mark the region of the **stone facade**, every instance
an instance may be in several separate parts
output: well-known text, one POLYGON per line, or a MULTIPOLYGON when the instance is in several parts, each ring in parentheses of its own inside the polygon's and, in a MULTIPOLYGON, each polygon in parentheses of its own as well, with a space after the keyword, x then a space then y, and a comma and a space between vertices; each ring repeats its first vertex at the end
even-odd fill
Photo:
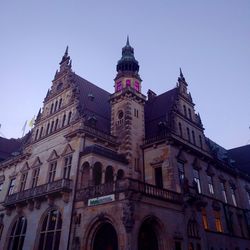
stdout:
POLYGON ((246 250, 250 248, 250 175, 234 164, 227 151, 206 137, 200 117, 194 110, 194 104, 185 79, 181 71, 176 87, 158 96, 150 89, 146 98, 141 92, 141 79, 139 75, 139 65, 134 56, 134 51, 128 40, 122 51, 122 58, 118 61, 115 82, 115 92, 111 94, 78 76, 71 70, 71 62, 67 49, 60 63, 60 69, 56 73, 51 87, 44 100, 43 108, 38 113, 34 127, 29 134, 15 142, 1 139, 0 148, 1 153, 0 172, 0 249, 47 249, 116 250, 197 250, 201 249, 246 250), (11 143, 11 147, 7 147, 7 143, 11 143))

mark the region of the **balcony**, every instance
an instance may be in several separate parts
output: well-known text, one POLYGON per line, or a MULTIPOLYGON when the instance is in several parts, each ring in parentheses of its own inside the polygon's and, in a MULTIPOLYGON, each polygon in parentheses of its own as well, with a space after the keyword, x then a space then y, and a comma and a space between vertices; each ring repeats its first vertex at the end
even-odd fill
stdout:
POLYGON ((124 192, 131 191, 135 193, 139 193, 146 196, 161 200, 168 201, 175 203, 182 203, 182 195, 173 191, 156 187, 156 186, 149 184, 136 180, 128 178, 123 179, 112 183, 109 183, 93 186, 78 190, 76 194, 76 201, 85 201, 85 202, 89 199, 107 195, 111 194, 115 194, 124 192))
POLYGON ((35 199, 42 199, 46 197, 48 195, 56 195, 62 193, 67 193, 71 192, 72 188, 72 180, 66 179, 61 179, 55 181, 38 186, 19 192, 9 195, 7 195, 5 201, 3 205, 7 207, 13 206, 17 204, 25 203, 30 200, 35 199))

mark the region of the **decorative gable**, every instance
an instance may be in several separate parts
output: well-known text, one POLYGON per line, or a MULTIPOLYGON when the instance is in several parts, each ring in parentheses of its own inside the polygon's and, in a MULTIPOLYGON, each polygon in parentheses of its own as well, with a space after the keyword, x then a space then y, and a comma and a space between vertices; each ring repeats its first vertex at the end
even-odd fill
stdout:
POLYGON ((66 156, 64 155, 72 154, 74 151, 71 146, 70 144, 67 144, 62 153, 61 156, 66 156))
POLYGON ((56 151, 57 150, 53 150, 50 155, 48 159, 46 160, 49 161, 57 160, 59 157, 56 151))
POLYGON ((39 157, 36 157, 36 158, 31 166, 31 168, 34 168, 40 166, 42 163, 39 157))
POLYGON ((27 161, 23 166, 20 171, 21 173, 26 172, 31 168, 29 166, 27 161))

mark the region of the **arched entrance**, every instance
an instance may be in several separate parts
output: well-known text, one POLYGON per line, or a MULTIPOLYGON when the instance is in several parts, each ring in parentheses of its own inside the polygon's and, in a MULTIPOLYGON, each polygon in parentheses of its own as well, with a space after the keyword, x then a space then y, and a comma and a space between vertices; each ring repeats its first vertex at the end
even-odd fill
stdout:
POLYGON ((145 220, 141 226, 138 237, 138 250, 159 250, 159 244, 156 231, 156 223, 154 220, 151 219, 145 220))
POLYGON ((96 233, 94 237, 93 246, 93 250, 118 250, 118 241, 116 232, 113 226, 109 223, 104 223, 98 228, 96 233))

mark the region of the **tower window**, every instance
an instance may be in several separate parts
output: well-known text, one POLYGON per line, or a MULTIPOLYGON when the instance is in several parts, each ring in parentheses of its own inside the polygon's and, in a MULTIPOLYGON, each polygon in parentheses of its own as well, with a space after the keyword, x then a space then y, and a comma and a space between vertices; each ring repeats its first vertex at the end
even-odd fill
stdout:
POLYGON ((134 89, 139 92, 139 82, 137 81, 135 81, 134 85, 134 89))
POLYGON ((139 117, 139 113, 138 109, 134 109, 134 116, 138 118, 139 117))
POLYGON ((122 82, 121 81, 117 83, 116 87, 116 91, 121 91, 122 89, 122 82))
POLYGON ((126 81, 126 86, 129 87, 131 86, 131 81, 132 80, 128 79, 126 81))

